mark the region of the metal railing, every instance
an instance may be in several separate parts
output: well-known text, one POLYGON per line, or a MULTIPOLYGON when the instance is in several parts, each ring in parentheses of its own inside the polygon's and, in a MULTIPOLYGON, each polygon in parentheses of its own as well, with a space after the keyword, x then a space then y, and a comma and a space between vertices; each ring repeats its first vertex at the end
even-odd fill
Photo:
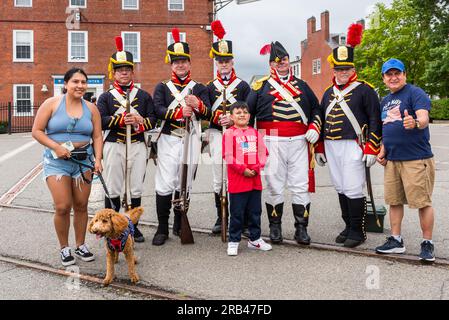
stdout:
POLYGON ((9 133, 7 134, 16 133, 31 132, 35 116, 40 104, 32 106, 25 104, 16 104, 16 105, 11 102, 4 103, 0 103, 0 133, 9 133))

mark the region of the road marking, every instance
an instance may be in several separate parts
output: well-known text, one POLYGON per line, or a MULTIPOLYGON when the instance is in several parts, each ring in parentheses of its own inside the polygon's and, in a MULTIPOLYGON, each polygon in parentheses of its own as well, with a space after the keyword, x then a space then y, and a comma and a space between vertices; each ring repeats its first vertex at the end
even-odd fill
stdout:
POLYGON ((4 155, 0 157, 0 163, 1 163, 13 157, 19 153, 31 147, 38 142, 34 140, 33 140, 12 151, 11 151, 4 155))
POLYGON ((30 171, 18 182, 4 194, 0 197, 0 204, 4 204, 8 205, 12 203, 12 202, 37 176, 42 172, 43 166, 42 162, 39 163, 39 164, 30 171))

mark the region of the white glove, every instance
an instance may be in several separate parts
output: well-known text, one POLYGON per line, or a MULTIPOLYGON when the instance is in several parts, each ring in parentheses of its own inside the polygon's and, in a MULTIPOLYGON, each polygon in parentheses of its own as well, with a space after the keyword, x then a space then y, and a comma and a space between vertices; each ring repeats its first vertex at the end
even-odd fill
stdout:
POLYGON ((319 133, 315 130, 313 129, 309 129, 306 133, 305 138, 309 143, 314 144, 318 141, 319 137, 319 133))
POLYGON ((318 165, 322 167, 324 167, 327 161, 327 160, 324 154, 322 153, 316 153, 315 155, 315 159, 318 165))
POLYGON ((370 167, 374 165, 375 164, 377 160, 377 156, 375 155, 369 154, 365 154, 362 159, 362 161, 366 162, 366 167, 370 167))

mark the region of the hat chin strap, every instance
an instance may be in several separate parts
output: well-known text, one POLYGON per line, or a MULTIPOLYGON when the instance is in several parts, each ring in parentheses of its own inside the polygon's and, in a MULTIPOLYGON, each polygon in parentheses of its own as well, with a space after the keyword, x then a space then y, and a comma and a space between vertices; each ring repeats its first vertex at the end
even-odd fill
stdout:
POLYGON ((291 72, 289 68, 289 70, 287 74, 285 75, 280 75, 278 71, 275 68, 275 71, 279 79, 281 79, 282 82, 287 82, 290 77, 291 74, 289 73, 291 72), (287 81, 282 80, 282 78, 284 78, 287 77, 287 81))

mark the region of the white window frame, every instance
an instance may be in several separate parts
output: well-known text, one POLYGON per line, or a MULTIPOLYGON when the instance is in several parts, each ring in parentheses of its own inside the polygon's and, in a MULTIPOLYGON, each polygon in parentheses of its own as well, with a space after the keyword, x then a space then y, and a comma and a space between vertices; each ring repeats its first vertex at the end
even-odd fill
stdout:
POLYGON ((87 8, 87 0, 83 0, 85 1, 84 4, 85 2, 84 6, 76 5, 72 5, 72 0, 69 0, 69 7, 72 8, 87 8))
POLYGON ((122 31, 121 34, 123 41, 124 50, 127 51, 125 45, 125 34, 137 34, 137 43, 138 55, 137 57, 133 55, 133 61, 139 63, 141 62, 141 49, 140 32, 134 32, 122 31))
MULTIPOLYGON (((173 37, 172 38, 172 34, 171 32, 167 32, 167 47, 174 42, 171 41, 173 37)), ((182 42, 186 42, 186 32, 180 32, 180 41, 182 42)))
POLYGON ((88 31, 68 31, 68 62, 88 62, 88 31), (72 33, 84 33, 85 35, 85 59, 74 59, 72 58, 71 45, 72 33))
POLYGON ((184 11, 185 9, 185 5, 184 0, 181 0, 182 5, 182 9, 172 9, 170 8, 171 0, 168 0, 167 3, 168 7, 168 11, 184 11))
POLYGON ((137 7, 132 8, 128 7, 125 7, 125 1, 127 0, 122 0, 122 10, 139 10, 140 5, 139 0, 135 0, 137 1, 137 7))
POLYGON ((33 5, 33 0, 29 0, 30 2, 30 4, 28 5, 21 5, 17 4, 17 0, 14 0, 14 6, 17 7, 32 7, 33 5))
POLYGON ((13 30, 13 62, 33 62, 34 60, 34 31, 32 30, 13 30), (30 47, 30 58, 17 58, 16 56, 17 52, 16 37, 17 32, 28 32, 31 34, 30 47))
POLYGON ((13 115, 16 116, 33 116, 34 110, 33 111, 34 101, 34 85, 32 84, 13 84, 13 102, 15 107, 17 104, 17 88, 20 87, 30 87, 30 111, 28 112, 17 112, 17 108, 14 108, 14 112, 13 115))
POLYGON ((314 59, 312 62, 312 75, 316 75, 321 74, 321 58, 317 58, 319 59, 314 59))

